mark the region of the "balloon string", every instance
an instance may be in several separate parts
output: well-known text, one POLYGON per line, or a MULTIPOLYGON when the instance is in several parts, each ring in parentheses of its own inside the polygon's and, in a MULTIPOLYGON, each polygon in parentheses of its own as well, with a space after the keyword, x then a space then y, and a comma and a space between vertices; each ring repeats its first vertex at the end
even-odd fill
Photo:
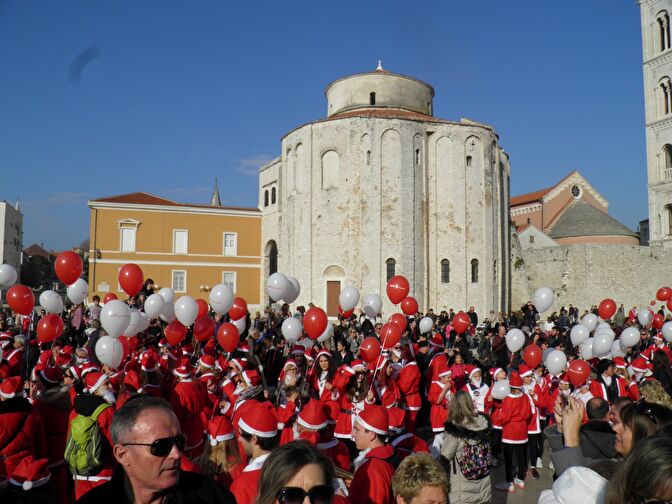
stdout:
POLYGON ((385 346, 386 341, 388 336, 388 334, 386 333, 383 341, 381 349, 381 353, 379 355, 376 360, 376 366, 375 366, 373 375, 372 379, 368 392, 371 392, 374 384, 380 363, 380 359, 382 356, 382 352, 385 346))

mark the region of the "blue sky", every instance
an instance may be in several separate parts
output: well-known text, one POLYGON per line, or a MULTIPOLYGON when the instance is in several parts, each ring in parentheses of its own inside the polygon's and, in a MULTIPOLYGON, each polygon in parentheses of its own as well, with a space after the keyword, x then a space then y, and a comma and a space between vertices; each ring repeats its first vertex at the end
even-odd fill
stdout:
POLYGON ((13 203, 19 197, 24 213, 24 245, 39 242, 54 250, 76 245, 89 235, 87 199, 142 190, 180 201, 207 202, 217 176, 224 205, 257 205, 256 167, 279 153, 280 138, 295 126, 325 116, 324 87, 337 77, 374 69, 379 58, 386 69, 424 79, 436 88, 435 115, 448 119, 470 118, 494 125, 511 157, 512 195, 548 187, 576 168, 610 201, 610 213, 633 229, 647 214, 646 169, 639 10, 634 0, 565 0, 559 3, 527 0, 409 1, 235 1, 67 1, 0 0, 0 198, 13 203))

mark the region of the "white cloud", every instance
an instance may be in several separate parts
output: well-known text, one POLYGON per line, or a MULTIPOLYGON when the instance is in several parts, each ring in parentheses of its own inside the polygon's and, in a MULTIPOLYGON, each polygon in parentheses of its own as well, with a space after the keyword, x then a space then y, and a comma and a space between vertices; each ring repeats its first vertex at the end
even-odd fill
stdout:
POLYGON ((244 175, 251 176, 256 176, 259 172, 259 168, 273 159, 272 157, 265 154, 259 154, 259 155, 238 159, 237 162, 236 170, 244 175))
POLYGON ((20 206, 28 208, 41 208, 67 204, 78 202, 86 199, 87 194, 83 192, 53 192, 44 199, 34 200, 20 201, 20 206))

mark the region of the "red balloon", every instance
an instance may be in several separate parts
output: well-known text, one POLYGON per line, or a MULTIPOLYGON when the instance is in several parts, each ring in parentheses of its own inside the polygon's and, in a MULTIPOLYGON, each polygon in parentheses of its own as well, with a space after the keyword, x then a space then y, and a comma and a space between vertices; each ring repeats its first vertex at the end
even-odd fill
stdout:
POLYGON ((402 329, 396 324, 389 322, 381 327, 380 338, 382 345, 383 350, 389 349, 393 347, 400 342, 402 334, 402 329))
POLYGON ((372 362, 377 359, 380 354, 381 350, 381 346, 379 341, 374 337, 366 337, 362 342, 359 349, 359 354, 363 361, 368 363, 372 362))
POLYGON ((138 295, 144 284, 144 276, 140 267, 132 263, 130 263, 125 265, 120 269, 118 277, 119 284, 127 295, 132 297, 138 295))
POLYGON ((672 311, 672 299, 666 302, 666 306, 669 311, 672 311))
POLYGON ((247 304, 245 300, 240 297, 236 297, 231 308, 228 313, 231 320, 238 320, 244 317, 247 313, 247 304))
POLYGON ((130 354, 131 352, 131 344, 129 338, 125 336, 122 335, 117 338, 118 340, 121 344, 123 348, 123 353, 122 362, 126 360, 130 354))
POLYGON ((617 309, 615 301, 610 298, 605 299, 599 304, 598 311, 599 316, 604 320, 608 320, 615 314, 617 309))
POLYGON ((187 328, 177 320, 175 320, 165 327, 164 332, 167 340, 171 346, 175 346, 182 342, 185 338, 187 334, 187 328))
POLYGON ((407 325, 407 321, 405 316, 399 313, 395 313, 389 318, 388 322, 397 325, 402 330, 402 334, 405 329, 406 329, 407 325))
POLYGON ((401 309, 406 315, 411 316, 415 315, 418 311, 419 306, 415 298, 409 296, 402 300, 401 305, 401 309))
POLYGON ((542 350, 538 345, 534 344, 530 344, 524 349, 523 354, 523 359, 527 366, 533 368, 537 368, 541 364, 542 360, 542 350))
POLYGON ((17 313, 23 315, 29 315, 33 310, 35 303, 35 298, 31 289, 24 285, 20 284, 16 284, 7 289, 6 300, 11 309, 17 313))
POLYGON ((196 302, 198 307, 197 318, 198 319, 207 315, 209 311, 209 306, 207 302, 205 300, 201 299, 197 299, 196 302))
POLYGON ((462 334, 468 329, 471 324, 471 319, 465 312, 461 311, 454 316, 452 323, 454 329, 458 334, 462 334))
POLYGON ((42 317, 37 324, 37 336, 39 341, 43 343, 48 343, 60 337, 64 329, 64 324, 60 316, 56 314, 49 314, 42 317))
POLYGON ((346 319, 349 319, 352 315, 354 312, 354 308, 350 310, 346 311, 343 311, 340 305, 340 303, 338 307, 338 312, 340 316, 346 319))
POLYGON ((118 298, 116 294, 110 292, 105 295, 103 301, 104 304, 109 302, 113 300, 117 300, 118 298))
POLYGON ((583 385, 586 381, 590 373, 590 368, 588 364, 585 360, 572 360, 568 365, 567 375, 571 383, 575 386, 579 386, 583 385))
POLYGON ((654 306, 656 303, 655 299, 654 301, 653 299, 650 303, 651 306, 654 306))
POLYGON ((83 261, 79 255, 72 251, 64 251, 58 255, 54 266, 56 275, 64 284, 69 285, 73 284, 81 275, 83 271, 83 261))
POLYGON ((209 317, 199 317, 194 323, 193 328, 193 332, 195 339, 199 341, 204 342, 210 339, 214 333, 215 329, 215 322, 209 317))
POLYGON ((405 277, 400 275, 396 275, 389 280, 387 284, 386 290, 388 297, 393 304, 398 304, 407 297, 410 290, 409 282, 405 277))
POLYGON ((661 314, 655 314, 652 321, 652 327, 658 330, 661 329, 665 322, 665 317, 661 314))
POLYGON ((224 351, 230 353, 235 351, 240 341, 240 337, 238 329, 234 324, 229 322, 230 323, 225 323, 220 326, 217 332, 217 339, 220 346, 224 351))
POLYGON ((672 288, 668 287, 662 287, 657 291, 656 298, 660 301, 667 301, 671 299, 672 299, 672 288))
POLYGON ((310 338, 314 340, 320 337, 324 332, 328 323, 328 319, 326 313, 321 308, 313 307, 306 312, 303 319, 303 325, 304 331, 310 338))

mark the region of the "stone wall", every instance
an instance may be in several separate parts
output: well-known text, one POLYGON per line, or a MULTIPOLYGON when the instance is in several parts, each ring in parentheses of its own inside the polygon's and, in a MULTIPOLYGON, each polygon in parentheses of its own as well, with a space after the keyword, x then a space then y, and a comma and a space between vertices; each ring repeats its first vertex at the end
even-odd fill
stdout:
POLYGON ((544 286, 554 289, 556 302, 548 314, 570 304, 583 309, 599 303, 603 299, 609 297, 628 308, 640 305, 648 305, 660 287, 672 284, 672 250, 658 248, 610 244, 579 244, 545 248, 523 250, 514 234, 512 249, 512 309, 517 309, 530 299, 537 288, 544 286))

